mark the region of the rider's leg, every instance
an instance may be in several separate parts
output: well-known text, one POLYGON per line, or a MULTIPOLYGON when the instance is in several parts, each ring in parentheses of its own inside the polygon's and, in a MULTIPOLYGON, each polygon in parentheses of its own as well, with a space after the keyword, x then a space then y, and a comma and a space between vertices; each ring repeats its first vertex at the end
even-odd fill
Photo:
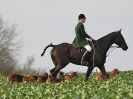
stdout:
POLYGON ((85 45, 84 47, 86 50, 81 59, 81 64, 84 65, 88 65, 88 62, 86 58, 89 56, 90 57, 91 56, 91 52, 92 48, 91 49, 90 45, 85 45))
POLYGON ((90 45, 85 45, 84 47, 87 51, 91 52, 92 48, 91 49, 90 45))

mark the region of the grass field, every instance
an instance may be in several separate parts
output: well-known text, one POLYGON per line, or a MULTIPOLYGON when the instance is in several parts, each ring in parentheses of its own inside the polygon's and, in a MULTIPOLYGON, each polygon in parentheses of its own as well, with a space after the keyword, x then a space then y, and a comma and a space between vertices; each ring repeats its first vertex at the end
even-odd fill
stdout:
POLYGON ((120 74, 119 74, 111 80, 99 81, 95 80, 95 76, 94 72, 91 76, 89 81, 85 82, 84 79, 85 74, 78 74, 78 77, 69 82, 60 83, 54 84, 36 83, 8 83, 5 81, 5 77, 1 75, 0 80, 0 99, 133 99, 133 71, 123 71, 125 72, 120 72, 120 74))

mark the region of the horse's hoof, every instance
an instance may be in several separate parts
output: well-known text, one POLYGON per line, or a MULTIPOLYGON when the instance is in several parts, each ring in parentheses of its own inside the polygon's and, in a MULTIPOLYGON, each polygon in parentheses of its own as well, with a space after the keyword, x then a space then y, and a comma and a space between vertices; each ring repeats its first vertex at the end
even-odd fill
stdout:
POLYGON ((109 78, 110 77, 106 76, 105 75, 104 80, 108 80, 109 78))

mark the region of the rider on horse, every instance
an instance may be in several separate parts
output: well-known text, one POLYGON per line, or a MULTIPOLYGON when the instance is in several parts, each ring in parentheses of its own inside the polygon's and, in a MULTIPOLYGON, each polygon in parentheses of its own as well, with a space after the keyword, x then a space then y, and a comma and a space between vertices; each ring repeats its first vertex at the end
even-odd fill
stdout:
POLYGON ((89 56, 90 57, 91 56, 91 52, 92 50, 91 46, 90 46, 88 41, 86 38, 90 39, 89 40, 89 41, 93 42, 91 41, 96 41, 88 35, 85 31, 85 29, 83 23, 85 23, 86 19, 85 15, 84 14, 80 14, 78 17, 79 21, 75 28, 75 32, 76 36, 73 43, 74 43, 75 47, 78 48, 85 48, 86 50, 81 59, 81 64, 84 65, 88 65, 88 62, 86 58, 89 56))

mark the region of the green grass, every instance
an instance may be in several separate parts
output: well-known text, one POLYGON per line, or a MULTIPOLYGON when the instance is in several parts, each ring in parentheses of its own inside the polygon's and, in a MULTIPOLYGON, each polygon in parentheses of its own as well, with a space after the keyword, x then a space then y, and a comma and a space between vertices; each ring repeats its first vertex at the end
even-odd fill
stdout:
POLYGON ((25 83, 27 84, 21 83, 8 83, 5 81, 5 77, 3 76, 0 77, 0 99, 133 99, 133 71, 127 71, 123 72, 119 72, 121 73, 119 74, 111 80, 99 81, 95 80, 95 76, 94 72, 91 76, 89 81, 85 82, 84 79, 85 74, 79 74, 78 77, 73 80, 69 82, 60 83, 54 84, 36 83, 25 83))

